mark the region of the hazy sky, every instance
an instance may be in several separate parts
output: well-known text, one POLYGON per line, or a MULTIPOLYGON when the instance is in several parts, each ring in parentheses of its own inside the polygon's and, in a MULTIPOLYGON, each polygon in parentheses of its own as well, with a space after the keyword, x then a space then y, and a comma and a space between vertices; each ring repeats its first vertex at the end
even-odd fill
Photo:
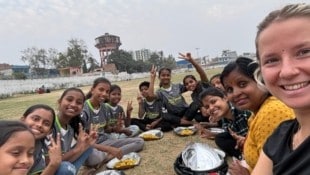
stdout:
POLYGON ((34 46, 38 48, 54 48, 62 52, 66 50, 68 40, 75 38, 84 40, 90 53, 99 61, 99 52, 94 46, 95 38, 106 33, 120 36, 122 44, 120 48, 126 50, 136 50, 144 48, 155 50, 163 50, 165 55, 171 54, 176 57, 179 52, 192 52, 194 56, 203 56, 207 55, 211 57, 220 56, 223 49, 236 50, 240 55, 244 52, 255 52, 254 41, 257 24, 271 11, 289 3, 300 2, 310 3, 310 0, 303 1, 285 0, 0 0, 0 63, 19 64, 24 64, 21 60, 21 51, 34 46))

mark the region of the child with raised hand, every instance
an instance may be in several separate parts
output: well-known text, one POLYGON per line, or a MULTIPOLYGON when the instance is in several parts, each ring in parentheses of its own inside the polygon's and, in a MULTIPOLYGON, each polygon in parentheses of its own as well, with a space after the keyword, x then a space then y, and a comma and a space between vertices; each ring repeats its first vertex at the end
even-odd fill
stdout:
POLYGON ((145 131, 157 128, 164 132, 173 130, 169 123, 163 120, 162 119, 162 111, 163 105, 161 101, 157 99, 151 100, 153 101, 148 101, 148 91, 150 84, 149 82, 145 81, 144 81, 139 84, 139 89, 140 93, 138 93, 137 97, 138 105, 139 103, 138 117, 140 118, 132 118, 131 120, 131 124, 136 125, 143 131, 145 131))
POLYGON ((109 125, 116 128, 113 132, 109 133, 108 135, 110 139, 116 139, 123 138, 132 137, 136 136, 139 132, 139 127, 136 125, 130 125, 131 121, 131 114, 133 109, 132 105, 132 101, 128 101, 127 106, 126 115, 123 108, 119 103, 121 100, 122 93, 121 89, 118 85, 114 84, 115 85, 111 85, 110 89, 109 98, 107 104, 112 113, 112 115, 109 121, 108 125, 109 125))
POLYGON ((181 124, 187 124, 191 125, 195 123, 191 120, 195 119, 196 122, 208 122, 208 116, 204 116, 202 112, 201 111, 201 106, 199 98, 199 94, 205 90, 210 87, 207 76, 205 72, 201 66, 193 59, 190 53, 186 53, 186 54, 179 53, 179 58, 189 61, 194 67, 199 75, 200 79, 200 81, 198 81, 194 75, 186 75, 183 79, 183 84, 185 88, 186 91, 192 91, 191 97, 192 101, 189 107, 184 115, 181 120, 181 124))
POLYGON ((226 152, 229 156, 233 156, 239 159, 242 155, 241 150, 235 148, 237 142, 231 134, 231 132, 238 135, 245 137, 247 135, 248 127, 248 118, 253 114, 247 110, 240 110, 236 108, 228 101, 227 97, 222 90, 214 87, 210 87, 201 93, 200 98, 201 96, 201 102, 204 107, 209 110, 210 116, 210 121, 214 122, 219 122, 221 128, 225 129, 224 133, 215 134, 206 129, 202 129, 201 134, 202 137, 215 137, 215 142, 219 148, 226 152))
POLYGON ((110 81, 105 78, 101 77, 94 80, 93 84, 87 96, 82 114, 82 119, 85 124, 86 128, 89 128, 91 124, 97 127, 98 137, 95 144, 91 154, 87 160, 86 163, 87 166, 94 167, 99 165, 115 157, 120 158, 125 154, 132 152, 137 152, 143 149, 144 140, 140 138, 111 139, 108 138, 107 133, 110 133, 118 129, 119 126, 112 127, 107 124, 109 123, 112 113, 108 106, 105 102, 108 99, 111 85, 110 81))
POLYGON ((286 6, 278 10, 272 11, 258 26, 258 30, 256 36, 256 47, 257 59, 259 63, 258 80, 262 84, 276 97, 294 110, 296 119, 282 122, 279 126, 267 140, 264 145, 258 161, 252 174, 257 175, 289 175, 293 174, 304 175, 310 174, 310 158, 309 154, 310 148, 310 83, 309 85, 310 77, 310 4, 309 3, 291 4, 286 6))
POLYGON ((86 132, 82 126, 81 115, 85 99, 84 93, 81 89, 75 88, 67 88, 62 94, 58 101, 58 113, 55 119, 55 124, 53 132, 54 136, 58 133, 60 133, 62 153, 62 160, 70 162, 70 163, 75 166, 71 166, 71 170, 76 174, 89 156, 92 151, 92 147, 94 144, 97 138, 96 132, 93 131, 91 126, 87 132, 86 132))
POLYGON ((31 131, 26 125, 19 121, 11 121, 1 120, 0 123, 0 175, 27 175, 34 162, 33 158, 35 147, 35 137, 31 131))
POLYGON ((56 140, 49 136, 50 143, 48 146, 45 141, 47 137, 51 132, 54 125, 55 118, 55 114, 54 110, 50 107, 46 105, 42 104, 38 104, 30 107, 26 110, 20 120, 25 123, 32 131, 35 137, 34 166, 30 169, 29 174, 34 174, 32 175, 39 174, 43 175, 56 174, 56 175, 63 174, 74 175, 75 172, 71 171, 70 165, 67 161, 62 163, 62 159, 60 139, 60 135, 58 133, 56 140))

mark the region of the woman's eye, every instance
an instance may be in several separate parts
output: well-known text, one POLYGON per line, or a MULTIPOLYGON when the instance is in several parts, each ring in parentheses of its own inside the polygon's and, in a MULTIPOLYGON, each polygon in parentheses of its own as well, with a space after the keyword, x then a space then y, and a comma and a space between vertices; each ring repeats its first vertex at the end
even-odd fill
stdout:
POLYGON ((310 56, 310 49, 304 49, 300 51, 299 51, 297 55, 300 56, 310 56))
POLYGON ((247 83, 245 82, 240 82, 239 85, 239 87, 244 88, 242 87, 246 87, 247 83))

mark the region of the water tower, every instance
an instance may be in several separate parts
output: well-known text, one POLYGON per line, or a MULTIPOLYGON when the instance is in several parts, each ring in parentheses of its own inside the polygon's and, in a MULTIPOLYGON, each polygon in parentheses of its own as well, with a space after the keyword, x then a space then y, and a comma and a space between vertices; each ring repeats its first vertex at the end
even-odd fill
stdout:
POLYGON ((105 33, 105 34, 96 38, 95 39, 95 47, 99 49, 99 51, 101 62, 101 67, 105 67, 103 66, 107 64, 107 59, 110 54, 116 50, 118 50, 120 45, 121 45, 120 38, 119 36, 111 35, 109 33, 105 33))

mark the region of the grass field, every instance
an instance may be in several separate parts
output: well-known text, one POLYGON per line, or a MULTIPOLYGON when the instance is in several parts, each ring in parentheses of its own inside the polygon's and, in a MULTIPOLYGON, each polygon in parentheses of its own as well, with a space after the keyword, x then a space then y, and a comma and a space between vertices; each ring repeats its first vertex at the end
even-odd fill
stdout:
MULTIPOLYGON (((185 147, 188 142, 206 142, 213 146, 215 146, 213 141, 202 139, 197 135, 186 137, 181 137, 177 136, 171 132, 165 133, 165 134, 163 139, 155 141, 149 141, 145 143, 144 151, 138 153, 142 156, 140 165, 134 168, 124 171, 128 175, 144 175, 148 174, 161 175, 174 175, 173 164, 177 156, 185 147)), ((42 94, 17 95, 14 97, 0 100, 0 119, 16 119, 20 118, 25 110, 31 105, 41 103, 49 105, 57 111, 57 100, 60 96, 63 90, 57 90, 50 93, 42 94)), ((134 109, 133 112, 133 117, 137 116, 138 106, 136 99, 139 83, 150 78, 145 78, 143 79, 137 79, 128 81, 116 82, 111 82, 119 85, 122 89, 122 99, 121 104, 126 108, 128 100, 132 100, 134 109)), ((187 74, 192 74, 199 78, 196 71, 174 74, 172 76, 173 82, 182 82, 183 77, 187 74)), ((221 69, 214 69, 205 71, 209 77, 221 71, 221 69)), ((85 87, 80 87, 86 94, 90 88, 90 85, 85 87)), ((184 95, 186 99, 190 101, 190 93, 185 93, 184 95)))

